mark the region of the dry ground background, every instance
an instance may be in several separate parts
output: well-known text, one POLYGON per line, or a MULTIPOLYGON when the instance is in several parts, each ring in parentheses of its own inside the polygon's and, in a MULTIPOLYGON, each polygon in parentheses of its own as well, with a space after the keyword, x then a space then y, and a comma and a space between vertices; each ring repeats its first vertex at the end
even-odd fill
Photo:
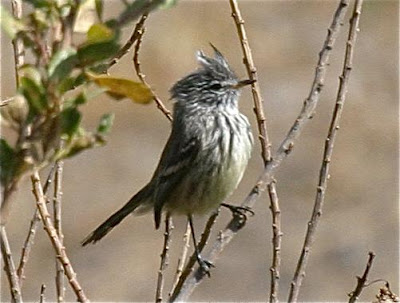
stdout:
MULTIPOLYGON (((355 285, 355 275, 363 272, 369 249, 377 254, 370 279, 383 278, 389 280, 397 294, 399 281, 398 143, 398 1, 365 1, 361 20, 361 30, 355 53, 354 66, 340 131, 335 148, 324 212, 300 296, 300 301, 344 301, 355 285)), ((103 96, 85 106, 86 125, 94 127, 102 112, 116 112, 115 124, 107 146, 86 152, 65 163, 63 209, 65 242, 70 257, 83 287, 92 301, 153 301, 163 231, 154 231, 151 215, 127 219, 107 237, 95 246, 82 248, 79 243, 88 233, 145 184, 152 174, 169 132, 169 123, 153 105, 143 106, 124 101, 117 104, 103 96)), ((274 151, 286 134, 309 91, 316 61, 338 1, 239 1, 242 11, 258 71, 268 119, 268 127, 274 151)), ((238 75, 245 76, 240 46, 230 12, 228 1, 183 1, 172 9, 156 12, 149 18, 141 54, 142 67, 149 81, 170 109, 168 90, 175 81, 196 68, 195 51, 201 49, 210 54, 209 42, 214 43, 226 56, 238 75)), ((317 114, 305 130, 293 153, 280 170, 277 176, 282 215, 283 237, 280 299, 284 301, 303 240, 306 224, 311 212, 324 143, 342 64, 348 23, 346 23, 334 51, 317 114)), ((191 299, 195 301, 265 301, 267 297, 271 251, 271 223, 267 195, 263 195, 254 209, 256 214, 224 252, 211 275, 195 292, 191 299)), ((23 292, 27 301, 37 300, 41 283, 47 284, 47 299, 54 300, 54 253, 44 232, 40 228, 27 269, 23 292)), ((19 255, 34 208, 29 182, 25 180, 20 186, 8 227, 12 250, 19 255)), ((14 87, 11 46, 4 36, 2 42, 1 98, 12 96, 14 87)), ((250 165, 239 188, 230 199, 230 203, 241 203, 261 171, 258 141, 250 165)), ((169 274, 175 269, 185 223, 184 219, 176 219, 169 274)), ((129 55, 112 70, 112 74, 135 77, 129 55)), ((241 100, 241 110, 251 118, 254 132, 255 128, 250 91, 245 90, 241 100)), ((379 286, 372 286, 364 291, 363 300, 371 301, 379 286)), ((212 239, 228 220, 229 214, 223 211, 212 239)), ((8 301, 8 283, 2 274, 2 301, 8 301)), ((107 1, 107 13, 119 10, 120 1, 107 1)), ((205 219, 199 218, 195 221, 200 230, 205 219)), ((67 286, 68 300, 76 299, 67 286)), ((126 29, 125 36, 129 35, 131 29, 126 29)), ((2 1, 6 7, 10 1, 2 1)))

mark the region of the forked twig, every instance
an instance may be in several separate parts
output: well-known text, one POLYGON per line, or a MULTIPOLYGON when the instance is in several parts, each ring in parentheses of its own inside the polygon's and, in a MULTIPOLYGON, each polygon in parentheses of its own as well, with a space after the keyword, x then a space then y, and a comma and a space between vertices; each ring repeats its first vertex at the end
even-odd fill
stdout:
MULTIPOLYGON (((262 174, 255 185, 242 204, 243 207, 252 207, 256 200, 265 189, 266 185, 272 182, 274 176, 281 164, 287 157, 293 149, 295 141, 299 136, 312 115, 318 103, 320 94, 323 87, 327 67, 329 62, 329 58, 348 7, 349 0, 341 0, 335 13, 324 44, 319 56, 319 60, 315 72, 313 83, 308 97, 305 101, 299 115, 271 161, 267 163, 262 174)), ((234 237, 241 227, 238 217, 231 220, 215 242, 210 252, 206 258, 209 262, 214 262, 234 237)), ((186 301, 196 286, 200 284, 204 277, 200 269, 193 273, 186 281, 177 301, 186 301)), ((173 297, 171 301, 175 301, 173 297)))
POLYGON ((183 245, 181 254, 178 260, 178 263, 173 284, 169 293, 169 297, 171 297, 174 289, 175 289, 179 281, 183 271, 187 256, 188 252, 188 250, 190 247, 190 241, 191 231, 189 221, 187 221, 186 231, 185 232, 183 238, 183 245))
MULTIPOLYGON (((262 97, 261 95, 256 68, 252 57, 252 53, 248 41, 243 19, 237 2, 236 0, 229 0, 232 12, 232 16, 236 25, 237 31, 239 36, 244 57, 243 61, 246 67, 248 75, 251 80, 257 80, 252 85, 252 92, 254 104, 254 110, 257 122, 261 147, 261 155, 264 161, 264 165, 271 161, 271 145, 268 134, 267 129, 265 114, 262 97)), ((279 201, 276 189, 276 182, 275 180, 267 186, 270 202, 270 207, 272 218, 272 231, 273 235, 272 244, 272 264, 270 268, 271 279, 269 299, 271 303, 278 302, 278 297, 280 273, 281 254, 280 250, 282 237, 279 201)))
POLYGON ((168 120, 172 121, 173 119, 171 112, 167 109, 161 100, 155 93, 149 84, 146 82, 145 77, 141 70, 139 58, 139 52, 145 30, 144 26, 142 26, 141 30, 138 31, 138 36, 136 44, 134 50, 133 61, 136 73, 138 77, 144 85, 145 84, 151 91, 153 96, 153 100, 155 101, 158 108, 166 117, 168 120))
POLYGON ((16 271, 7 235, 6 230, 4 225, 0 225, 0 231, 1 249, 4 265, 4 269, 6 273, 9 282, 12 301, 16 303, 22 302, 22 295, 18 277, 16 271))
POLYGON ((76 274, 72 266, 66 253, 65 248, 62 244, 55 229, 49 212, 46 205, 46 201, 41 184, 40 183, 40 178, 38 172, 35 170, 31 177, 31 179, 33 190, 33 194, 35 195, 37 207, 39 211, 44 227, 44 228, 48 235, 55 250, 57 257, 62 264, 66 275, 71 286, 71 287, 76 295, 79 302, 89 302, 81 286, 77 279, 76 274))
POLYGON ((161 259, 160 266, 158 271, 158 275, 156 291, 156 299, 155 301, 160 303, 163 302, 163 295, 164 277, 164 273, 169 263, 169 258, 168 253, 171 241, 171 233, 174 227, 173 224, 172 218, 170 214, 171 213, 167 213, 165 220, 165 225, 164 240, 163 249, 161 255, 161 259))
POLYGON ((355 290, 350 293, 349 296, 350 297, 348 302, 350 303, 354 303, 358 300, 361 293, 366 284, 368 275, 370 270, 372 266, 373 261, 375 257, 375 253, 369 251, 367 264, 363 274, 362 277, 357 276, 357 284, 355 290))
POLYGON ((348 87, 349 78, 352 67, 352 61, 354 50, 354 46, 356 41, 361 10, 363 0, 355 0, 353 15, 350 21, 349 33, 347 42, 343 68, 341 76, 339 77, 340 81, 334 110, 325 145, 315 200, 311 218, 307 225, 307 230, 303 246, 291 284, 288 302, 297 302, 298 296, 302 281, 305 275, 305 270, 310 254, 312 246, 315 240, 318 224, 322 213, 329 176, 330 163, 332 157, 334 144, 337 133, 348 87))
POLYGON ((110 61, 108 64, 107 70, 111 68, 114 65, 119 62, 120 59, 128 53, 134 43, 136 42, 140 35, 140 32, 143 30, 144 24, 148 16, 148 14, 143 14, 141 18, 135 26, 133 31, 130 37, 126 43, 124 45, 110 61))

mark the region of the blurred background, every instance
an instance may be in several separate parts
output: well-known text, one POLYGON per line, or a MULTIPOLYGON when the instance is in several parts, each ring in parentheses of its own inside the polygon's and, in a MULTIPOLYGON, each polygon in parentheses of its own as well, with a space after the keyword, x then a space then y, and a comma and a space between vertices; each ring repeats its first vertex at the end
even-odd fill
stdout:
MULTIPOLYGON (((377 254, 370 276, 371 280, 381 278, 389 281, 394 292, 399 293, 398 121, 398 1, 366 1, 364 5, 347 98, 333 157, 325 207, 300 294, 299 301, 348 301, 347 293, 354 289, 357 275, 362 275, 370 249, 377 254)), ((84 248, 80 246, 81 240, 144 185, 151 177, 169 133, 170 123, 153 104, 145 106, 127 101, 115 102, 104 96, 90 102, 84 108, 87 128, 95 127, 100 116, 106 112, 115 112, 116 116, 113 129, 106 146, 85 152, 73 159, 65 161, 63 195, 63 227, 67 251, 81 283, 91 301, 153 301, 164 231, 154 231, 153 216, 129 217, 101 242, 84 248)), ((309 92, 318 56, 338 1, 239 1, 258 73, 267 116, 268 131, 275 151, 291 126, 309 92)), ((148 81, 168 107, 172 108, 168 91, 174 82, 196 68, 195 52, 200 49, 211 55, 210 41, 220 49, 240 77, 246 77, 241 50, 228 1, 182 1, 172 9, 156 11, 149 18, 141 52, 142 69, 148 81)), ((307 126, 290 157, 284 163, 276 176, 282 216, 283 234, 280 300, 285 301, 304 238, 307 223, 313 206, 322 154, 342 66, 351 7, 332 55, 324 88, 316 114, 307 126)), ((268 301, 271 254, 271 219, 268 196, 263 194, 254 209, 256 214, 225 250, 212 271, 211 279, 205 279, 191 297, 191 301, 268 301)), ((54 300, 54 252, 44 231, 40 228, 27 266, 23 292, 25 301, 38 301, 41 284, 46 284, 48 301, 54 300)), ((23 181, 16 196, 8 228, 12 251, 17 262, 35 208, 29 180, 23 181)), ((1 57, 1 99, 11 97, 14 91, 13 58, 10 41, 2 34, 1 57)), ((252 159, 238 190, 228 200, 234 204, 241 203, 263 170, 259 144, 257 140, 252 159)), ((176 218, 165 290, 169 290, 180 251, 186 222, 184 218, 176 218)), ((112 75, 135 78, 130 53, 111 70, 112 75)), ((252 120, 253 132, 257 132, 250 90, 244 89, 241 100, 241 110, 252 120)), ((223 210, 210 240, 210 245, 230 218, 230 212, 223 210)), ((373 301, 381 285, 377 284, 363 290, 362 300, 373 301)), ((106 1, 106 14, 115 15, 121 8, 119 1, 106 1)), ((8 283, 2 271, 2 301, 9 301, 8 283)), ((195 221, 199 235, 206 219, 199 217, 195 221)), ((70 288, 66 284, 68 301, 76 300, 70 288)), ((132 29, 128 27, 124 32, 123 42, 129 37, 132 29)), ((9 1, 1 1, 4 6, 9 7, 9 1)))

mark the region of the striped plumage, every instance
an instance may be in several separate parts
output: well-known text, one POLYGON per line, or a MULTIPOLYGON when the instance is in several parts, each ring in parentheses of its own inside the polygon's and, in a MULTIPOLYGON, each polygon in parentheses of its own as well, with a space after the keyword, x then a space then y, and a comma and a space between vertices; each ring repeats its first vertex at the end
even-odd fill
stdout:
POLYGON ((124 206, 109 218, 84 240, 83 245, 100 240, 116 225, 131 212, 140 213, 153 210, 157 229, 160 224, 162 211, 168 211, 172 214, 183 214, 189 216, 193 214, 204 214, 215 210, 236 188, 242 177, 251 154, 253 139, 249 123, 246 117, 239 112, 238 103, 240 93, 239 88, 252 82, 250 81, 239 81, 220 52, 214 48, 215 58, 206 57, 202 52, 197 52, 197 59, 200 65, 199 69, 180 80, 171 88, 171 95, 175 102, 172 129, 170 136, 162 154, 157 168, 150 182, 127 202, 124 206))

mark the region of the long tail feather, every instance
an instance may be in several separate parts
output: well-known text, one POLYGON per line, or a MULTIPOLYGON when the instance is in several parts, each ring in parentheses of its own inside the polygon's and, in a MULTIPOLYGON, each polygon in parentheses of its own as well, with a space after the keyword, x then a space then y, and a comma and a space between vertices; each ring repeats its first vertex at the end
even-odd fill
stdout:
POLYGON ((136 194, 120 209, 113 214, 82 241, 82 247, 90 243, 95 243, 100 240, 105 236, 117 225, 128 215, 133 212, 136 208, 149 199, 151 191, 150 188, 150 184, 149 184, 136 194))

